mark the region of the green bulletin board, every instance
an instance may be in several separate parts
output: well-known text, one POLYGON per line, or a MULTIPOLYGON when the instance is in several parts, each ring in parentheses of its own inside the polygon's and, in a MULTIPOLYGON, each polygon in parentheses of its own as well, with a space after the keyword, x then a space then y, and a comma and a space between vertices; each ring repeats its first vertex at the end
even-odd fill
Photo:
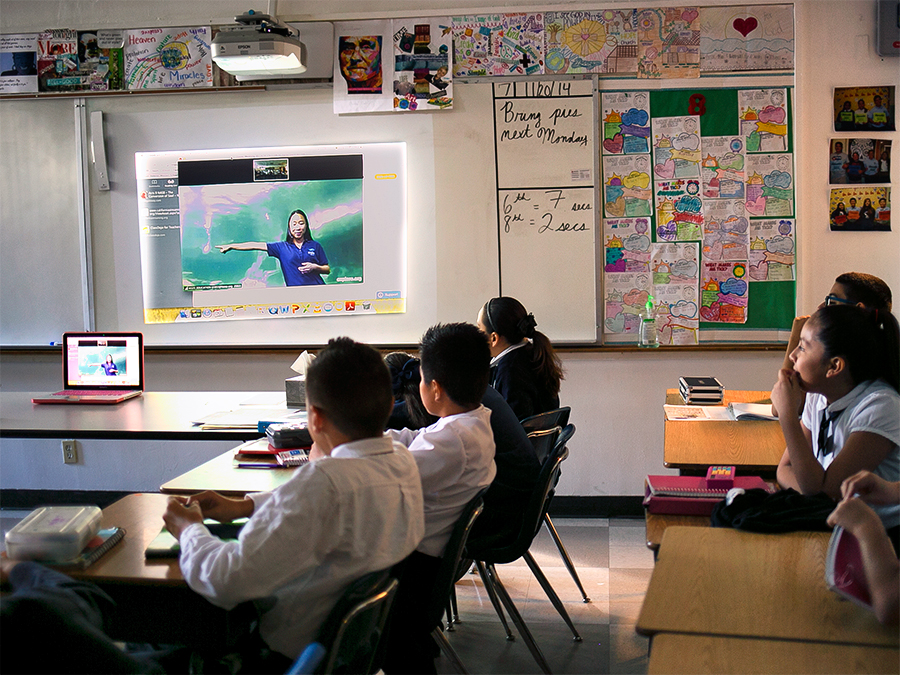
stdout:
MULTIPOLYGON (((780 217, 793 222, 791 226, 779 224, 779 231, 792 231, 794 249, 789 253, 794 266, 788 280, 768 281, 748 281, 746 320, 740 324, 699 320, 699 342, 721 341, 768 341, 778 339, 777 331, 789 330, 795 314, 796 294, 796 215, 792 207, 790 215, 784 214, 780 217), (729 338, 721 332, 741 333, 742 338, 729 338), (711 339, 709 331, 716 331, 716 336, 711 339)), ((686 88, 674 90, 649 90, 649 124, 652 128, 654 119, 691 115, 699 117, 701 138, 713 136, 741 136, 739 88, 720 88, 702 89, 686 88)), ((784 90, 786 95, 786 138, 780 139, 785 145, 771 153, 789 153, 789 159, 793 159, 792 114, 793 87, 777 86, 769 89, 784 90)), ((624 342, 626 337, 622 332, 611 337, 609 332, 623 329, 621 320, 613 327, 609 317, 628 300, 627 292, 623 303, 617 304, 619 296, 611 297, 607 291, 605 298, 607 328, 604 332, 604 342, 624 342)), ((607 198, 602 198, 604 220, 604 245, 608 247, 611 237, 616 237, 614 230, 610 231, 606 218, 624 218, 621 214, 608 213, 607 198)), ((657 211, 654 204, 650 214, 651 226, 642 232, 651 237, 653 244, 663 242, 657 229, 657 211)), ((749 221, 771 219, 778 216, 768 215, 755 216, 748 208, 747 214, 749 221)), ((795 206, 793 161, 790 161, 792 179, 789 188, 795 206)), ((651 153, 651 163, 654 173, 649 189, 654 190, 654 182, 658 178, 651 153)), ((610 267, 605 267, 604 285, 610 286, 610 267)), ((700 232, 701 270, 703 259, 702 226, 700 232)), ((746 91, 758 91, 767 87, 747 87, 746 91)), ((648 142, 652 154, 653 138, 652 131, 648 142)), ((605 261, 610 262, 610 253, 607 247, 605 261)), ((609 133, 600 133, 603 138, 609 138, 609 133)), ((601 117, 601 132, 605 120, 601 117)), ((748 139, 747 145, 752 147, 752 140, 748 139)))

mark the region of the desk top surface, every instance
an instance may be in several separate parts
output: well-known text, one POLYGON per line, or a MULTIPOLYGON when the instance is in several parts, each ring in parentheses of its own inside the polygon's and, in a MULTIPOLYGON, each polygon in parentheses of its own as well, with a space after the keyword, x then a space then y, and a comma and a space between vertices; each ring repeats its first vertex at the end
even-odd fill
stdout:
POLYGON ((636 626, 638 632, 645 635, 668 632, 739 637, 798 640, 897 647, 900 642, 896 629, 880 625, 872 612, 844 600, 827 588, 824 577, 826 551, 830 534, 825 532, 798 532, 782 534, 762 534, 722 528, 670 527, 664 532, 657 560, 636 626))
MULTIPOLYGON (((670 468, 692 468, 716 465, 725 465, 771 471, 777 467, 786 446, 780 424, 776 421, 666 421, 664 437, 664 465, 670 468)), ((770 391, 724 390, 724 404, 732 402, 750 402, 763 403, 770 402, 770 391)), ((685 405, 677 389, 667 389, 665 403, 671 405, 685 405)))
POLYGON ((245 392, 144 392, 142 396, 116 404, 33 404, 30 399, 37 394, 29 392, 0 392, 0 435, 12 437, 50 438, 70 436, 81 438, 137 438, 171 440, 240 440, 260 437, 257 430, 203 430, 191 423, 215 412, 233 409, 248 401, 261 400, 276 400, 280 394, 281 405, 284 406, 284 392, 245 392))
POLYGON ((694 675, 706 673, 720 675, 744 675, 752 673, 816 674, 827 673, 847 673, 872 674, 896 672, 900 655, 897 648, 875 648, 866 646, 785 640, 771 640, 663 633, 654 637, 648 671, 650 675, 694 675))
POLYGON ((125 538, 97 561, 84 570, 66 572, 75 577, 98 582, 110 582, 136 584, 147 584, 187 587, 176 559, 145 560, 144 553, 147 546, 160 532, 164 526, 162 517, 169 497, 162 494, 137 493, 128 495, 103 509, 101 527, 123 527, 126 531, 125 538))
POLYGON ((229 451, 167 482, 159 488, 161 493, 187 495, 201 492, 205 490, 213 490, 227 496, 236 497, 252 492, 267 492, 275 489, 289 480, 297 468, 239 468, 234 466, 233 451, 229 451))

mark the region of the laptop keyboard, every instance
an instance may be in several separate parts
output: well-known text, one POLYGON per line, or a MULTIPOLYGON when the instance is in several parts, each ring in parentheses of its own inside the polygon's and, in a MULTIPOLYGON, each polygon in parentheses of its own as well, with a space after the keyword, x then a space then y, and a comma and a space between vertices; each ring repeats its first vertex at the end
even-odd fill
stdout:
POLYGON ((115 398, 127 395, 134 390, 103 390, 97 391, 75 390, 63 390, 54 394, 54 396, 75 397, 102 397, 115 398))

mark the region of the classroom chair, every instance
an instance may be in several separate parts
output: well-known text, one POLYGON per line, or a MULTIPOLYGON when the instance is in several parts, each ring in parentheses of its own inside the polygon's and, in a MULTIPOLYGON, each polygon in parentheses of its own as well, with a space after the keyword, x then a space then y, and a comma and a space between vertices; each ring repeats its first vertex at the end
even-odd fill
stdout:
MULTIPOLYGON (((570 412, 570 407, 563 407, 520 420, 527 433, 558 426, 566 428, 570 412)), ((567 569, 582 596, 583 602, 589 603, 590 599, 587 595, 573 563, 549 515, 544 514, 544 523, 554 542, 567 569)), ((534 446, 539 460, 544 461, 544 449, 534 446)))
POLYGON ((289 669, 286 675, 305 675, 339 673, 364 674, 377 672, 380 668, 383 655, 379 647, 398 582, 388 569, 367 574, 349 585, 322 625, 316 640, 307 646, 289 669))
POLYGON ((543 672, 550 673, 549 665, 497 574, 496 564, 510 563, 520 558, 524 559, 553 605, 573 633, 573 640, 582 640, 558 596, 530 553, 529 548, 540 527, 553 494, 561 463, 568 455, 566 443, 574 432, 574 425, 569 425, 564 429, 554 428, 551 432, 557 434, 553 449, 542 465, 541 473, 527 505, 524 510, 519 534, 513 543, 495 545, 488 536, 482 540, 471 540, 466 546, 466 556, 474 560, 489 597, 507 633, 507 640, 512 636, 503 614, 503 608, 508 613, 529 650, 543 672))

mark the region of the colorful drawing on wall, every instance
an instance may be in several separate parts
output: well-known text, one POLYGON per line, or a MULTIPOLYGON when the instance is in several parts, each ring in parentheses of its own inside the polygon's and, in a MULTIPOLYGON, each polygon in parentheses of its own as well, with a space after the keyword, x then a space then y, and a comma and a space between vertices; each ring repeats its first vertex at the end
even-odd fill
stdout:
POLYGON ((676 242, 699 240, 704 220, 702 199, 699 197, 700 183, 698 179, 675 179, 677 180, 659 181, 655 182, 656 202, 656 236, 658 241, 676 242))
POLYGON ((861 186, 859 187, 834 188, 830 189, 830 230, 835 231, 890 231, 890 187, 861 186))
POLYGON ((49 92, 76 91, 101 91, 122 89, 124 64, 123 53, 124 31, 76 31, 68 28, 41 32, 38 42, 38 80, 39 90, 49 92))
POLYGON ((747 261, 749 248, 749 223, 742 200, 713 200, 704 202, 704 213, 702 257, 704 261, 747 261))
POLYGON ((651 182, 650 155, 616 155, 603 157, 605 212, 607 216, 620 217, 650 216, 652 212, 650 182, 651 182))
POLYGON ((894 131, 896 127, 895 108, 895 86, 878 86, 874 87, 856 87, 834 88, 834 109, 835 131, 894 131))
POLYGON ((748 296, 747 263, 713 262, 704 261, 702 265, 700 314, 703 321, 718 323, 745 323, 747 319, 748 296))
POLYGON ((608 273, 620 273, 649 272, 649 253, 651 240, 649 218, 625 218, 621 219, 604 219, 603 223, 605 243, 605 258, 604 271, 608 273))
POLYGON ((650 153, 649 140, 650 133, 649 112, 649 92, 641 91, 637 92, 611 92, 602 94, 602 155, 631 154, 650 153))
POLYGON ((792 281, 795 277, 796 252, 795 247, 795 221, 791 219, 750 220, 749 281, 792 281))
POLYGON ((794 66, 793 5, 748 5, 747 6, 701 7, 700 66, 702 71, 791 70, 794 66))
POLYGON ((750 216, 761 217, 788 217, 793 215, 793 170, 792 155, 788 153, 779 154, 747 155, 746 209, 750 216))
POLYGON ((570 73, 615 73, 619 72, 634 73, 637 68, 637 37, 634 20, 635 10, 610 10, 555 12, 548 12, 545 16, 545 46, 547 71, 555 74, 570 73))
POLYGON ((679 116, 656 118, 652 119, 654 167, 654 180, 664 180, 676 178, 700 178, 701 153, 700 148, 700 127, 699 116, 679 116))
POLYGON ((452 76, 450 72, 450 58, 452 47, 450 22, 448 18, 394 20, 393 29, 394 69, 393 89, 394 99, 394 110, 404 112, 452 108, 452 76))
POLYGON ((638 35, 638 54, 637 75, 639 79, 682 78, 700 77, 700 13, 697 7, 669 7, 667 8, 643 9, 636 10, 636 27, 638 35))
POLYGON ((646 305, 651 287, 651 275, 647 272, 636 273, 631 272, 609 274, 605 277, 604 290, 604 334, 638 334, 641 322, 640 314, 646 305))
POLYGON ((699 297, 698 292, 699 270, 699 243, 659 243, 651 245, 651 264, 652 282, 651 293, 654 297, 654 311, 660 343, 670 345, 698 344, 699 328, 699 297))
POLYGON ((743 199, 745 195, 745 164, 744 141, 743 137, 727 136, 710 136, 701 138, 701 161, 702 195, 704 199, 743 199))
POLYGON ((452 17, 454 75, 458 77, 469 76, 537 75, 544 73, 544 15, 540 13, 512 13, 489 15, 452 17))
POLYGON ((787 137, 787 98, 785 89, 761 89, 757 90, 742 90, 738 91, 739 120, 741 134, 746 140, 746 153, 764 152, 783 152, 788 150, 787 137))
POLYGON ((210 29, 207 25, 198 27, 126 30, 124 52, 125 82, 128 89, 151 89, 212 87, 212 64, 210 42, 210 29))
POLYGON ((829 167, 829 183, 834 184, 890 184, 891 149, 892 144, 890 139, 872 138, 840 138, 830 140, 829 167))

